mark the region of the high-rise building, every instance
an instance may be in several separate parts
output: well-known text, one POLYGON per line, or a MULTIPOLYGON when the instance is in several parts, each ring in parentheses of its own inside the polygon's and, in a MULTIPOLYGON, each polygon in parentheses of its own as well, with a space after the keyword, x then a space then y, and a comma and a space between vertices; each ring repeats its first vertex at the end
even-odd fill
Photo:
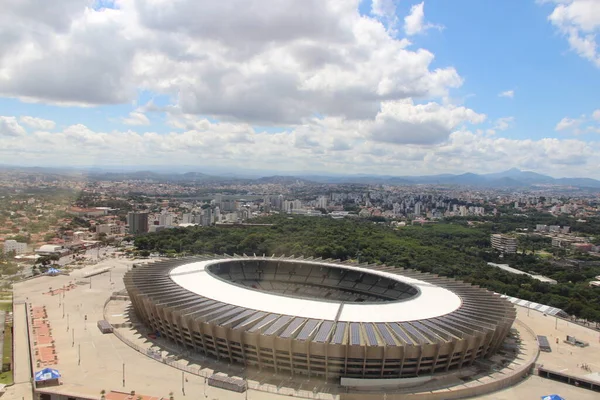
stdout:
POLYGON ((182 216, 181 223, 184 224, 188 224, 193 223, 193 217, 192 213, 183 213, 182 216))
POLYGON ((328 200, 326 196, 319 196, 317 199, 317 208, 319 208, 326 209, 328 200))
POLYGON ((166 212, 162 212, 159 216, 158 220, 160 226, 172 226, 173 224, 173 215, 170 213, 166 212))
POLYGON ((512 253, 516 253, 517 249, 517 238, 509 236, 500 234, 491 234, 491 244, 493 248, 507 254, 512 253))
POLYGON ((212 212, 211 208, 206 208, 203 213, 202 220, 202 226, 208 226, 212 224, 212 212))
POLYGON ((414 211, 415 215, 421 215, 422 211, 422 206, 420 202, 416 202, 414 206, 414 211))
POLYGON ((144 212, 129 212, 127 216, 127 221, 129 228, 128 232, 134 235, 148 232, 148 213, 144 212))

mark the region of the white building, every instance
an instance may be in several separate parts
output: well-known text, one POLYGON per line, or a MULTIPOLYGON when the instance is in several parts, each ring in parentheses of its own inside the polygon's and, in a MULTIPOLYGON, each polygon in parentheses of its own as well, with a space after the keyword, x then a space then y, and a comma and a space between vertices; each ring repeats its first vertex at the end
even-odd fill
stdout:
POLYGON ((326 209, 327 207, 328 200, 326 196, 320 196, 317 198, 317 202, 316 204, 317 208, 321 208, 326 209))
POLYGON ((415 215, 421 215, 422 211, 422 206, 420 202, 416 202, 414 206, 414 211, 415 215))
POLYGON ((180 226, 183 224, 192 224, 194 220, 193 217, 192 213, 183 213, 182 215, 182 219, 180 225, 180 226))
POLYGON ((36 253, 40 255, 60 255, 68 251, 63 248, 63 246, 57 245, 51 245, 45 244, 47 245, 42 245, 38 250, 37 248, 36 253))
POLYGON ((101 224, 96 226, 96 232, 99 234, 103 233, 107 235, 116 235, 125 233, 125 226, 121 225, 113 224, 101 224))
POLYGON ((159 225, 162 226, 172 226, 173 224, 173 215, 170 213, 166 212, 162 212, 159 216, 158 221, 159 219, 159 225))
POLYGON ((548 230, 548 226, 544 224, 537 224, 536 227, 535 231, 540 232, 547 232, 548 230))
POLYGON ((504 253, 516 253, 517 249, 517 240, 515 237, 511 237, 506 235, 498 234, 491 234, 491 244, 493 248, 498 250, 504 253))
POLYGON ((15 255, 22 254, 27 252, 27 244, 25 243, 18 242, 15 240, 10 239, 5 241, 4 246, 4 254, 14 251, 15 255))

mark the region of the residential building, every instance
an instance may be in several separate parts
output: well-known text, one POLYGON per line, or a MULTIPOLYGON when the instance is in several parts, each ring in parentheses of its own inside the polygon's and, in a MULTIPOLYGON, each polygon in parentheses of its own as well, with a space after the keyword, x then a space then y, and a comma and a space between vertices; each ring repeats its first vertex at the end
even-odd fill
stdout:
POLYGON ((111 224, 101 224, 96 226, 96 232, 99 234, 103 233, 107 235, 117 235, 125 233, 123 225, 111 224))
POLYGON ((182 216, 181 224, 192 224, 194 219, 194 217, 192 213, 183 213, 182 216))
POLYGON ((203 213, 202 220, 202 226, 207 226, 212 225, 213 221, 212 220, 212 209, 210 208, 206 208, 203 213))
POLYGON ((4 254, 14 251, 15 255, 22 254, 27 252, 27 244, 25 243, 18 242, 15 240, 9 239, 4 242, 4 254))
POLYGON ((127 216, 127 221, 129 228, 129 233, 134 235, 148 232, 148 213, 144 212, 129 212, 127 216))
POLYGON ((422 204, 420 202, 416 202, 414 206, 414 214, 418 216, 421 215, 422 211, 422 204))
POLYGON ((316 205, 318 209, 319 208, 325 209, 327 208, 328 198, 325 196, 319 196, 317 199, 316 205))
POLYGON ((500 252, 509 254, 512 253, 516 253, 517 249, 517 238, 501 234, 491 234, 491 244, 493 248, 499 250, 500 252))
POLYGON ((167 212, 163 212, 159 215, 158 220, 159 221, 158 225, 163 226, 172 226, 173 224, 173 215, 167 212))

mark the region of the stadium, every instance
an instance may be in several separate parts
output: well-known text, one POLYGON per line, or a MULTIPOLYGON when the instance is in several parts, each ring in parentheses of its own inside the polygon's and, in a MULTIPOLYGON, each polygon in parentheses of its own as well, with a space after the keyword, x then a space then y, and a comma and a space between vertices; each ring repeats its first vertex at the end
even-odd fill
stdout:
POLYGON ((500 296, 478 287, 448 278, 390 266, 359 264, 329 260, 282 257, 206 256, 157 262, 134 268, 125 275, 124 281, 136 315, 152 332, 196 352, 219 360, 283 374, 313 376, 326 379, 353 378, 407 378, 448 372, 472 365, 476 360, 490 357, 500 348, 516 316, 514 306, 500 296))

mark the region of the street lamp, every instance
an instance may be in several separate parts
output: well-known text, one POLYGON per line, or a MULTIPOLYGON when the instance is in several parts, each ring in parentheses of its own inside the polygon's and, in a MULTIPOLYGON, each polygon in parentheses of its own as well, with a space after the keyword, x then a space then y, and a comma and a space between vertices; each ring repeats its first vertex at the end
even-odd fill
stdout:
POLYGON ((185 396, 184 378, 184 371, 182 371, 182 382, 181 380, 182 386, 182 394, 185 396))

